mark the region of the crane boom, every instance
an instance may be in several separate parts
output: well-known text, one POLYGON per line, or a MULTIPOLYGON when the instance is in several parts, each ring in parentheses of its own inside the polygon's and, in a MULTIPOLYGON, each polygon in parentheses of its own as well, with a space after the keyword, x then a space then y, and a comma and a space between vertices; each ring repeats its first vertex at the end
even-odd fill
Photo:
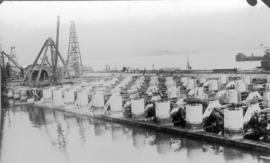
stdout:
POLYGON ((24 68, 18 63, 11 57, 6 53, 3 51, 2 50, 2 55, 7 57, 17 68, 24 68))

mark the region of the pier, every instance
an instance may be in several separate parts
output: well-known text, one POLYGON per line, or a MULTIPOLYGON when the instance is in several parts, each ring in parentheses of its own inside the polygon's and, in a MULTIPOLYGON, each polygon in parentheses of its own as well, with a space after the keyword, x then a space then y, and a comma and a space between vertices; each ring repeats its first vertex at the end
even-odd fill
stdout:
MULTIPOLYGON (((21 88, 19 87, 14 89, 21 89, 21 91, 34 92, 37 94, 41 91, 43 95, 37 97, 30 94, 22 98, 21 102, 17 102, 17 105, 33 105, 41 109, 57 110, 91 117, 111 122, 143 128, 171 134, 179 135, 197 140, 210 142, 233 147, 247 149, 251 149, 257 151, 266 152, 270 151, 270 147, 268 142, 251 140, 243 138, 244 132, 244 121, 243 117, 247 117, 250 113, 247 110, 245 115, 236 119, 242 123, 239 129, 240 137, 229 136, 224 136, 221 132, 225 132, 223 127, 213 126, 213 124, 223 122, 222 120, 211 122, 210 127, 220 130, 220 134, 210 132, 199 127, 198 129, 189 128, 187 127, 175 126, 173 119, 176 110, 181 112, 181 108, 185 108, 189 105, 196 104, 202 104, 203 109, 202 113, 196 112, 189 112, 190 116, 197 117, 208 115, 210 117, 221 111, 228 109, 232 105, 239 105, 246 110, 259 105, 263 108, 267 106, 267 99, 263 102, 261 96, 265 96, 263 90, 251 91, 247 92, 248 88, 245 84, 241 86, 239 78, 238 85, 233 89, 226 89, 226 87, 231 87, 236 80, 232 80, 221 87, 218 85, 222 83, 223 75, 218 77, 208 76, 208 90, 198 89, 192 81, 196 78, 202 81, 201 77, 206 77, 208 74, 190 77, 190 76, 172 77, 162 75, 158 77, 154 74, 150 75, 133 75, 127 74, 123 75, 119 75, 107 77, 106 81, 102 81, 102 77, 90 82, 82 81, 73 85, 69 84, 65 84, 54 87, 47 87, 43 89, 28 91, 32 88, 21 88), (163 100, 168 101, 173 104, 169 108, 170 116, 164 119, 166 123, 150 120, 156 116, 155 114, 147 118, 146 114, 152 114, 149 110, 152 101, 157 102, 161 100, 154 99, 155 95, 151 97, 144 96, 144 100, 151 102, 147 104, 143 104, 142 108, 131 106, 131 117, 127 117, 127 108, 125 107, 130 99, 126 98, 131 95, 126 88, 130 89, 140 82, 144 83, 147 82, 154 84, 159 82, 157 89, 163 89, 162 83, 167 83, 168 88, 166 95, 169 97, 161 96, 163 100), (197 93, 192 96, 191 92, 181 88, 178 92, 168 92, 173 90, 171 84, 180 82, 182 79, 181 86, 191 90, 196 88, 197 93), (107 87, 100 92, 100 85, 114 85, 111 87, 107 87), (120 104, 117 104, 115 97, 122 97, 120 104), (120 91, 119 86, 125 91, 118 95, 114 93, 120 91), (237 96, 230 96, 230 91, 235 91, 237 96), (221 93, 229 91, 225 97, 219 95, 221 93), (140 112, 133 109, 142 109, 143 117, 140 112), (213 107, 211 112, 207 113, 208 108, 210 108, 213 107), (133 118, 137 114, 143 118, 133 118), (242 95, 234 90, 243 91, 242 95), (208 98, 205 98, 204 92, 208 94, 208 98), (211 104, 215 96, 216 102, 211 104), (219 80, 219 84, 215 83, 216 80, 219 80), (98 109, 94 109, 95 105, 97 105, 98 109), (105 109, 109 106, 111 110, 105 109), (179 103, 180 99, 185 100, 179 103), (108 94, 98 94, 102 92, 108 94), (178 98, 168 98, 171 96, 178 98), (113 104, 118 107, 113 108, 113 104), (99 85, 97 88, 93 85, 99 85), (256 94, 255 92, 261 92, 256 94)), ((156 91, 153 86, 146 86, 143 83, 137 92, 143 93, 151 91, 156 91)), ((242 81, 255 82, 248 74, 245 76, 241 76, 242 81)), ((162 116, 166 113, 165 108, 161 108, 163 111, 162 116)), ((249 122, 252 118, 252 113, 247 120, 249 122)), ((230 75, 225 75, 228 80, 230 75)), ((204 118, 204 123, 206 123, 207 118, 204 118)), ((182 121, 182 124, 189 123, 182 121)), ((198 110, 197 107, 192 109, 198 110)))

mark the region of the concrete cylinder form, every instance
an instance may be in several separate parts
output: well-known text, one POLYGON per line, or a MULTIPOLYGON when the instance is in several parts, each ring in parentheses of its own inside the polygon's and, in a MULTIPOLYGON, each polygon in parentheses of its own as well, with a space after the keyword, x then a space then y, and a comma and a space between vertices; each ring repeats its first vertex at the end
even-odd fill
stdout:
POLYGON ((226 84, 227 82, 227 75, 221 75, 220 78, 220 83, 222 84, 226 84))
POLYGON ((149 85, 152 86, 157 86, 158 85, 158 81, 156 80, 150 80, 149 85))
POLYGON ((87 106, 89 102, 88 93, 88 91, 84 90, 79 91, 77 92, 76 105, 81 106, 87 106))
POLYGON ((243 92, 247 91, 247 86, 246 82, 245 82, 241 80, 238 80, 234 83, 236 83, 236 90, 239 92, 243 92))
POLYGON ((61 89, 64 91, 71 89, 71 85, 63 85, 63 87, 61 89))
POLYGON ((218 80, 212 80, 208 81, 209 85, 208 83, 209 91, 217 91, 219 88, 218 80))
POLYGON ((73 89, 76 91, 78 91, 82 89, 83 88, 79 85, 75 85, 73 89))
POLYGON ((270 76, 267 76, 266 79, 267 82, 270 82, 270 76))
POLYGON ((186 77, 183 77, 179 80, 183 83, 184 83, 190 78, 186 77))
POLYGON ((228 108, 224 110, 224 136, 227 137, 234 139, 239 139, 243 138, 243 127, 244 123, 243 116, 243 109, 239 107, 240 108, 233 108, 235 109, 228 108))
POLYGON ((168 88, 167 92, 168 94, 168 98, 179 98, 180 96, 180 89, 178 87, 174 86, 169 88, 168 88))
POLYGON ((204 88, 202 87, 196 87, 195 90, 195 97, 203 97, 201 96, 205 95, 204 90, 204 88))
POLYGON ((94 95, 92 101, 93 107, 98 108, 104 107, 104 95, 102 91, 97 91, 94 95))
POLYGON ((25 102, 27 102, 27 97, 28 99, 27 93, 27 89, 22 88, 21 90, 20 88, 20 101, 25 102))
POLYGON ((166 86, 168 87, 172 86, 176 86, 176 82, 174 81, 172 77, 167 77, 166 80, 166 86))
POLYGON ((122 96, 119 94, 112 94, 110 98, 110 108, 112 112, 115 112, 122 111, 122 96))
POLYGON ((144 99, 137 99, 135 100, 131 100, 131 112, 134 117, 134 118, 139 119, 143 119, 144 111, 145 113, 144 106, 144 99))
POLYGON ((147 90, 146 89, 146 93, 149 95, 153 95, 151 94, 156 93, 160 90, 159 89, 156 85, 151 85, 153 86, 149 86, 147 90))
POLYGON ((75 94, 74 90, 70 89, 65 91, 64 92, 64 104, 69 105, 70 104, 74 104, 75 102, 75 94))
POLYGON ((186 105, 186 122, 187 128, 189 128, 195 130, 202 130, 203 124, 202 126, 203 118, 203 109, 202 104, 190 104, 186 105))
POLYGON ((265 90, 270 90, 270 83, 268 82, 269 83, 265 83, 265 90))
POLYGON ((265 107, 270 107, 270 91, 265 91, 263 95, 263 103, 265 107))
POLYGON ((34 103, 35 101, 36 100, 32 97, 33 98, 29 98, 27 99, 27 103, 34 103))
POLYGON ((173 77, 171 76, 167 77, 166 76, 166 81, 173 80, 173 77))
POLYGON ((41 91, 43 91, 43 97, 42 98, 44 102, 52 102, 52 89, 50 88, 45 88, 41 91))
POLYGON ((20 99, 20 89, 19 88, 15 88, 13 92, 13 99, 17 100, 20 99))
POLYGON ((12 99, 8 99, 7 101, 8 103, 9 108, 10 107, 14 107, 14 100, 12 99))
POLYGON ((196 80, 194 79, 189 79, 187 83, 186 89, 187 88, 188 89, 192 89, 196 87, 196 80))
POLYGON ((9 88, 7 90, 7 98, 13 98, 14 96, 14 94, 13 89, 9 88))
POLYGON ((250 75, 247 75, 243 77, 244 82, 248 85, 250 85, 252 81, 252 79, 250 75))
POLYGON ((166 84, 167 88, 171 87, 176 86, 176 83, 173 81, 167 81, 166 84))
POLYGON ((53 92, 53 101, 54 105, 59 106, 64 105, 63 96, 62 90, 60 89, 54 89, 53 92))
POLYGON ((156 102, 155 105, 156 118, 158 122, 162 122, 162 121, 166 122, 170 122, 170 101, 167 101, 163 102, 156 102))
POLYGON ((199 80, 200 83, 204 85, 206 82, 206 78, 204 77, 200 77, 199 80))
POLYGON ((111 89, 111 93, 120 93, 121 92, 121 88, 117 86, 116 87, 111 89))
POLYGON ((238 92, 234 89, 229 89, 228 92, 228 103, 236 103, 234 104, 238 103, 238 92))

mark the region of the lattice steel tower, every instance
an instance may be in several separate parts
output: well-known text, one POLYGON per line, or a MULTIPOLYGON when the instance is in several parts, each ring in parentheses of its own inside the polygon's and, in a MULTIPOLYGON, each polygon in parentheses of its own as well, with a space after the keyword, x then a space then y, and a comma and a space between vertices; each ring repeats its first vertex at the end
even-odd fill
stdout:
POLYGON ((82 73, 82 69, 83 67, 81 57, 79 45, 78 39, 75 26, 75 22, 73 21, 71 21, 70 28, 69 42, 68 49, 67 63, 68 67, 70 67, 74 69, 76 75, 81 75, 82 73))

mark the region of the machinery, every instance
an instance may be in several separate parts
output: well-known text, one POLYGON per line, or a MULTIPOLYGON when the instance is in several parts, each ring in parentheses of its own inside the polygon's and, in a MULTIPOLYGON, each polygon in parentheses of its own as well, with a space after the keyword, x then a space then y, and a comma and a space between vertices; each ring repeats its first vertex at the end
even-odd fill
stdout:
POLYGON ((30 85, 35 86, 54 84, 62 77, 66 76, 70 77, 70 75, 65 63, 65 62, 60 53, 58 50, 59 34, 59 29, 60 19, 58 15, 57 23, 57 27, 56 42, 50 37, 45 41, 35 60, 32 65, 30 65, 25 69, 25 73, 24 82, 30 85), (58 68, 58 58, 59 58, 63 65, 64 71, 61 71, 61 68, 58 68), (50 55, 47 55, 48 50, 50 53, 50 55))
POLYGON ((13 45, 11 48, 10 54, 5 53, 7 52, 2 51, 1 54, 1 64, 4 68, 6 76, 6 78, 11 79, 18 79, 23 78, 24 73, 24 69, 23 68, 17 61, 15 52, 15 48, 13 45))
POLYGON ((261 66, 257 68, 264 70, 262 71, 270 71, 270 49, 266 48, 264 52, 265 53, 264 56, 254 56, 253 54, 250 56, 246 56, 246 55, 242 53, 238 53, 235 57, 236 57, 236 61, 239 62, 254 61, 261 61, 261 66))

